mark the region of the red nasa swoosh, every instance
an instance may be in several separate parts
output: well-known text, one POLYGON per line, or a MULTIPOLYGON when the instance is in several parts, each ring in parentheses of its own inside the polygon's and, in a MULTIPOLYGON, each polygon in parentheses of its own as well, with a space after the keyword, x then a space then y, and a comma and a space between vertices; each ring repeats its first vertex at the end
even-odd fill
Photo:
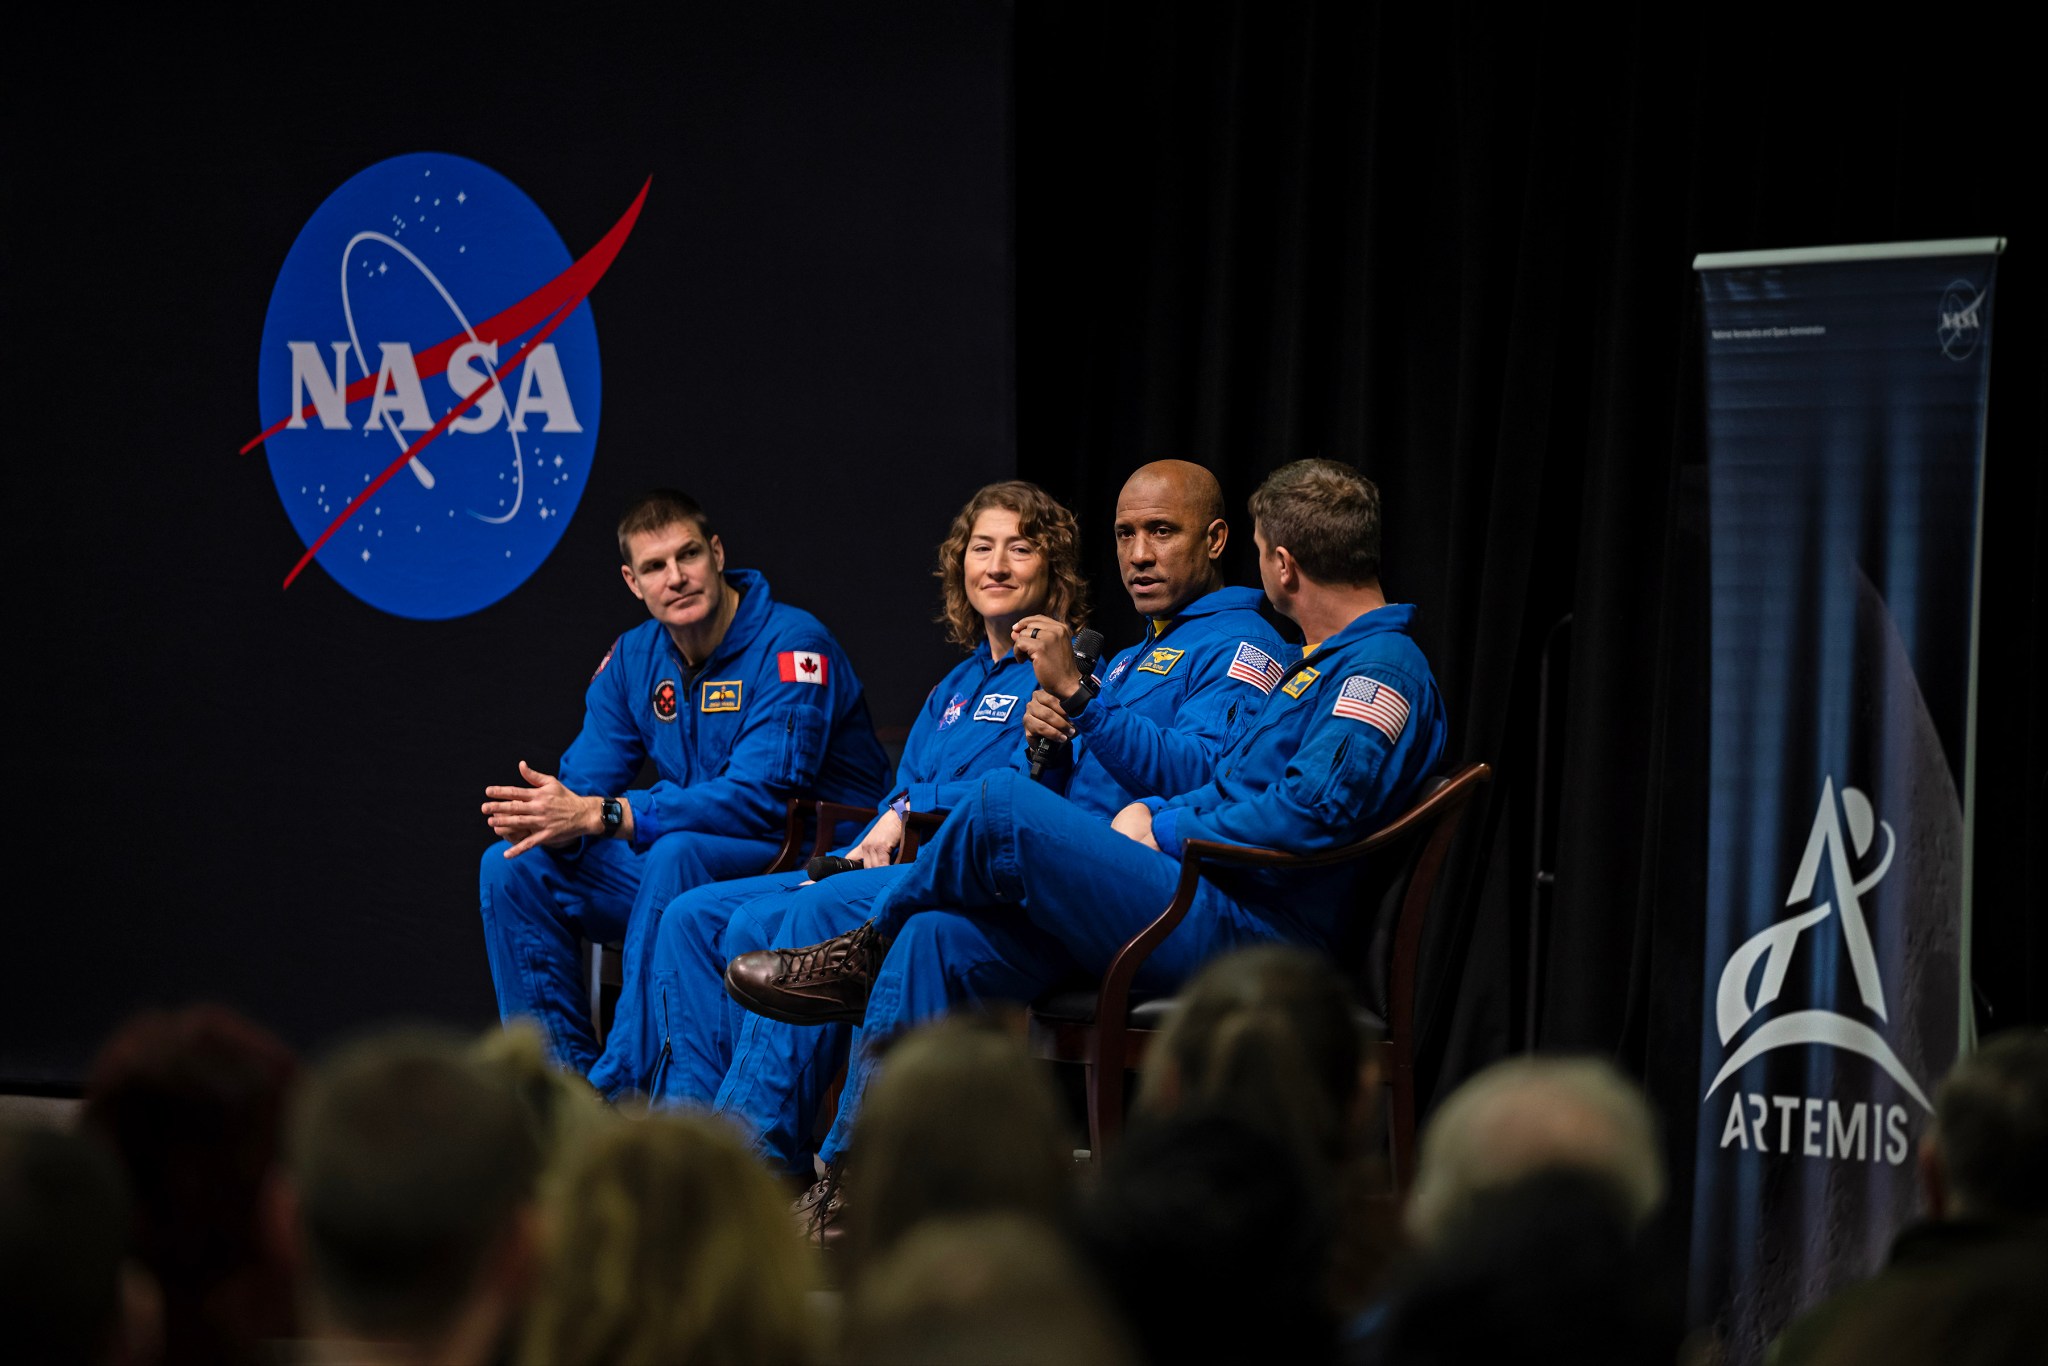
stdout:
MULTIPOLYGON (((311 544, 283 580, 287 589, 335 532, 368 501, 398 471, 499 385, 499 377, 512 372, 577 309, 612 264, 634 227, 651 186, 651 175, 620 220, 581 258, 535 292, 475 326, 476 336, 489 343, 516 337, 540 323, 537 333, 497 368, 495 374, 424 433, 358 494, 311 544)), ((443 374, 455 349, 469 338, 460 332, 417 356, 418 371, 423 378, 443 374)), ((343 402, 352 403, 370 397, 376 377, 368 376, 346 387, 343 402)), ((290 414, 246 442, 238 453, 246 453, 288 426, 290 414)), ((297 415, 302 418, 315 414, 310 402, 297 415)))

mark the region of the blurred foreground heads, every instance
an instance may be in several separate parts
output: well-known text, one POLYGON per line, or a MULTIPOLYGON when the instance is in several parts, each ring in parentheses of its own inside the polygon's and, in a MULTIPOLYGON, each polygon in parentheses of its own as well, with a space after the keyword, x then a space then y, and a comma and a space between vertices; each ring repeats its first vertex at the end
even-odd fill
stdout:
POLYGON ((461 1042, 420 1034, 396 1034, 368 1040, 338 1052, 307 1084, 294 1117, 288 1167, 304 1261, 304 1324, 313 1360, 427 1360, 454 1363, 494 1361, 503 1349, 531 1290, 535 1255, 534 1194, 542 1157, 530 1111, 502 1081, 484 1073, 461 1042))
POLYGON ((111 1035, 90 1070, 81 1131, 104 1142, 119 1159, 131 1200, 130 1247, 159 1285, 163 1304, 163 1361, 169 1366, 193 1363, 220 1366, 271 1360, 272 1343, 293 1336, 295 1317, 289 1246, 273 1215, 274 1188, 288 1105, 300 1071, 293 1052, 270 1032, 224 1007, 204 1005, 136 1016, 111 1035))
POLYGON ((1666 1181, 1654 1116, 1643 1093, 1606 1061, 1590 1058, 1525 1057, 1498 1063, 1473 1076, 1441 1104, 1425 1131, 1407 1217, 1408 1228, 1419 1244, 1432 1245, 1479 1195, 1539 1172, 1562 1168, 1589 1174, 1607 1182, 1632 1224, 1644 1225, 1663 1203, 1666 1181))
POLYGON ((569 1156, 548 1208, 545 1274, 518 1359, 529 1366, 587 1366, 677 1362, 763 1366, 809 1361, 815 1356, 805 1295, 810 1286, 810 1258, 790 1225, 781 1188, 725 1124, 707 1116, 667 1115, 610 1127, 569 1156))

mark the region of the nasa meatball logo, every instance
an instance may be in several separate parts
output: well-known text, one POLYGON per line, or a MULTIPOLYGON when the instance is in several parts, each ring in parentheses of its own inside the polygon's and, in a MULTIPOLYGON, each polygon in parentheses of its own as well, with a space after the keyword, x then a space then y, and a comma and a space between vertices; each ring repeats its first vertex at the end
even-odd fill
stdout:
POLYGON ((676 683, 670 679, 663 679, 657 684, 652 697, 653 709, 658 719, 664 722, 674 722, 678 708, 676 683))
POLYGON ((442 153, 417 153, 378 162, 349 179, 318 208, 294 241, 274 288, 264 326, 258 372, 261 432, 242 449, 264 446, 278 495, 306 550, 283 580, 287 589, 312 560, 359 600, 403 618, 446 619, 478 611, 521 586, 554 549, 585 488, 595 453, 602 396, 596 331, 587 297, 622 248, 645 201, 647 185, 603 238, 575 260, 543 212, 513 183, 481 163, 442 153))

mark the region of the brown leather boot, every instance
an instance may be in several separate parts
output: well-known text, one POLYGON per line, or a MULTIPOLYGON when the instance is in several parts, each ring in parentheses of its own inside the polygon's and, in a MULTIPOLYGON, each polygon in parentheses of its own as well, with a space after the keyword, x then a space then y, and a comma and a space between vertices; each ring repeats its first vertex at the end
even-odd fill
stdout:
POLYGON ((805 948, 760 950, 744 954, 730 962, 723 978, 730 997, 752 1012, 786 1023, 806 1026, 836 1022, 859 1023, 863 1018, 869 992, 886 947, 870 921, 847 934, 805 948))
POLYGON ((791 1205, 791 1212, 798 1224, 801 1235, 811 1244, 829 1250, 837 1247, 843 1240, 846 1230, 844 1219, 845 1194, 839 1169, 828 1168, 825 1175, 815 1182, 791 1205))

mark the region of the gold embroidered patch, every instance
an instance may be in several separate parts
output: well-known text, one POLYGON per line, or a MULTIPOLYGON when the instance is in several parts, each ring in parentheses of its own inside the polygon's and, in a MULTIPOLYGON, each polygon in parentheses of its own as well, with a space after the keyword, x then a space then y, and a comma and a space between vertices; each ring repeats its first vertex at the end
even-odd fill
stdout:
POLYGON ((1282 691, 1292 698, 1298 699, 1319 676, 1319 671, 1312 667, 1304 667, 1282 686, 1282 691))
POLYGON ((703 685, 700 696, 700 711, 708 713, 723 712, 738 712, 741 708, 742 680, 708 682, 703 685))
POLYGON ((1150 651, 1145 661, 1136 666, 1138 672, 1151 672, 1163 675, 1168 674, 1187 651, 1163 647, 1156 647, 1150 651))

